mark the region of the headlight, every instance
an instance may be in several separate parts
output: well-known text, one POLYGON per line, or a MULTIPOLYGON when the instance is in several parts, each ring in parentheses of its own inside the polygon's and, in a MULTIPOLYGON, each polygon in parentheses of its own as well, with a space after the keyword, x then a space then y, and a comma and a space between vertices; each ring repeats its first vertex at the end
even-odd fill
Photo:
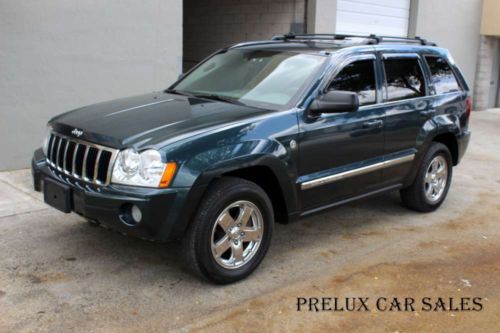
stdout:
POLYGON ((50 135, 52 131, 52 127, 49 125, 47 125, 45 132, 45 134, 42 149, 45 156, 47 156, 48 152, 49 141, 50 139, 50 135))
POLYGON ((152 149, 138 153, 131 149, 120 151, 114 165, 112 175, 112 182, 120 184, 140 186, 151 187, 168 187, 174 175, 176 168, 176 163, 163 163, 159 152, 152 149))

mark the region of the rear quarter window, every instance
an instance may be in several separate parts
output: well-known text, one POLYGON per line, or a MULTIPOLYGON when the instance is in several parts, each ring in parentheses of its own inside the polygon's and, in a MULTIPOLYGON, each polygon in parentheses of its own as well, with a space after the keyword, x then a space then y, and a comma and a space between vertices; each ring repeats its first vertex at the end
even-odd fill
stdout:
POLYGON ((461 91, 461 88, 457 80, 453 71, 448 63, 444 58, 435 56, 425 56, 425 59, 429 67, 431 74, 431 83, 435 90, 436 94, 441 94, 459 91, 461 91))

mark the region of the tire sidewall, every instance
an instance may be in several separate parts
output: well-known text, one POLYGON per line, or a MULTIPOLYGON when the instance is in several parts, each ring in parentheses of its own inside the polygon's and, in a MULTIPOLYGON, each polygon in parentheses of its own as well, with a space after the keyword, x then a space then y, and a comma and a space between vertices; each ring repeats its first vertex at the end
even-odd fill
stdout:
POLYGON ((439 207, 445 200, 451 185, 452 177, 453 164, 451 154, 446 146, 439 143, 435 143, 431 148, 426 155, 424 161, 423 166, 419 174, 419 185, 421 198, 422 202, 430 208, 435 209, 439 207), (428 200, 425 194, 425 176, 428 169, 432 160, 438 155, 443 157, 446 161, 448 170, 446 186, 440 199, 434 202, 428 200))
POLYGON ((224 193, 220 192, 215 193, 216 197, 211 206, 203 209, 199 217, 204 220, 197 236, 196 247, 197 256, 199 259, 200 268, 217 283, 229 283, 243 278, 249 275, 260 263, 263 259, 270 244, 272 236, 274 221, 272 206, 270 201, 265 192, 256 185, 249 183, 243 183, 232 187, 224 193), (212 230, 217 218, 226 207, 235 202, 242 200, 246 200, 255 204, 261 212, 263 219, 263 236, 257 252, 250 260, 250 261, 241 267, 234 269, 228 269, 221 266, 213 257, 211 247, 212 230))

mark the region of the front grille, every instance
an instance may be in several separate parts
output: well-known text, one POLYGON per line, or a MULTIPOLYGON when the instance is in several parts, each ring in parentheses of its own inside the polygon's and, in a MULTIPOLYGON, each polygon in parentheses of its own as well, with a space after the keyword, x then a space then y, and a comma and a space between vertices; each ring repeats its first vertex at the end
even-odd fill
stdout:
POLYGON ((100 185, 106 185, 110 183, 112 169, 112 165, 117 154, 118 150, 71 138, 55 133, 51 133, 48 146, 47 161, 52 168, 71 176, 89 182, 100 185))

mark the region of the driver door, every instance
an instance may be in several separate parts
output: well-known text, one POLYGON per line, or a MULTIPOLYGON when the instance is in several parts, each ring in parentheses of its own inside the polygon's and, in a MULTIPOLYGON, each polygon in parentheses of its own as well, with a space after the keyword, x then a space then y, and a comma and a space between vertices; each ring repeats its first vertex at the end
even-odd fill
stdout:
POLYGON ((339 90, 356 92, 359 98, 360 106, 358 111, 328 114, 322 114, 315 118, 311 118, 306 110, 299 121, 300 130, 299 149, 299 177, 297 185, 301 200, 303 210, 313 210, 376 189, 381 181, 381 171, 376 165, 383 161, 384 147, 384 109, 377 104, 381 99, 380 78, 378 74, 378 61, 374 54, 367 54, 349 58, 333 78, 328 86, 328 90, 339 90))

